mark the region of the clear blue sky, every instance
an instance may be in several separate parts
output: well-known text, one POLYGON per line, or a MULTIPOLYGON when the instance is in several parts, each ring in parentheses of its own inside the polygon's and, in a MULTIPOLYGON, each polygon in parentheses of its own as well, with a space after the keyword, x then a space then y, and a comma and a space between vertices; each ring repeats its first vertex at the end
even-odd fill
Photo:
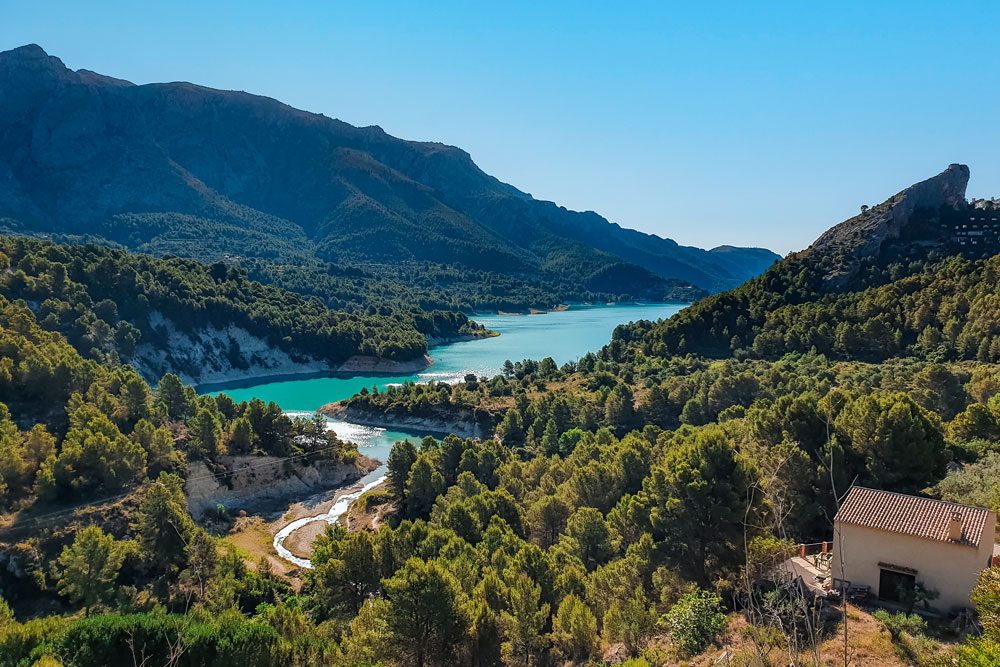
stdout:
POLYGON ((767 246, 781 253, 806 246, 826 227, 957 161, 971 166, 970 196, 1000 195, 1000 2, 761 3, 415 2, 64 2, 0 0, 0 51, 34 41, 74 69, 86 68, 140 83, 181 80, 262 94, 359 125, 375 124, 402 138, 440 141, 465 148, 484 170, 534 195, 574 209, 595 211, 620 224, 706 247, 724 243, 767 246))

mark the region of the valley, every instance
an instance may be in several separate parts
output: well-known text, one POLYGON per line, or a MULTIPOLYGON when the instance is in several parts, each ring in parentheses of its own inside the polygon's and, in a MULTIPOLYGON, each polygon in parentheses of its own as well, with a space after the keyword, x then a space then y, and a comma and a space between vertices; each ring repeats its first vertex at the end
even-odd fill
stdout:
MULTIPOLYGON (((685 304, 657 304, 614 306, 575 306, 555 312, 524 317, 498 316, 475 316, 477 323, 501 335, 491 338, 452 343, 429 350, 434 362, 427 370, 407 375, 384 375, 295 379, 228 388, 224 385, 211 388, 213 392, 224 393, 239 402, 257 399, 278 404, 292 417, 307 417, 327 404, 349 398, 360 391, 410 383, 441 382, 451 384, 463 381, 466 376, 493 377, 501 372, 507 360, 551 357, 558 364, 565 364, 599 348, 617 326, 641 319, 669 317, 683 308, 685 304)), ((385 481, 387 469, 385 465, 395 442, 406 439, 418 442, 428 435, 440 437, 453 433, 466 437, 489 438, 493 433, 453 419, 454 414, 445 414, 445 420, 402 419, 376 413, 371 420, 332 417, 328 426, 340 439, 356 444, 359 452, 384 464, 363 477, 356 485, 361 489, 349 495, 351 501, 385 481)), ((282 545, 297 532, 316 521, 335 523, 348 509, 350 501, 342 499, 323 513, 298 517, 292 523, 280 518, 271 523, 276 554, 300 567, 310 566, 301 546, 293 553, 282 545)), ((307 500, 307 505, 331 494, 322 493, 307 500)))
MULTIPOLYGON (((134 55, 138 83, 67 65, 34 43, 0 52, 0 667, 188 667, 609 667, 820 667, 1000 665, 1000 546, 995 545, 1000 496, 1000 248, 996 198, 968 197, 972 169, 957 162, 891 186, 917 181, 821 232, 814 217, 843 209, 843 189, 872 197, 871 163, 832 160, 816 175, 772 157, 771 144, 813 120, 784 102, 785 128, 766 135, 764 94, 742 113, 746 90, 726 85, 728 100, 707 93, 724 79, 699 76, 697 103, 728 112, 708 125, 661 122, 640 129, 638 97, 567 94, 558 57, 521 74, 472 131, 444 97, 451 69, 400 93, 404 111, 449 117, 445 135, 529 147, 507 171, 634 215, 653 230, 661 217, 690 238, 814 232, 816 241, 783 257, 761 247, 694 247, 538 198, 485 172, 463 148, 434 141, 411 141, 253 94, 154 77, 139 49, 134 55), (562 169, 550 167, 532 141, 484 131, 502 115, 537 113, 534 100, 511 108, 536 69, 567 109, 527 131, 567 147, 562 169), (698 148, 694 162, 660 154, 633 164, 627 156, 691 142, 698 148), (576 115, 606 129, 601 113, 625 120, 606 136, 576 122, 576 115), (758 190, 717 180, 733 163, 758 190), (588 187, 564 183, 568 173, 589 173, 588 187), (650 185, 638 197, 628 175, 650 185)), ((353 115, 350 68, 374 67, 394 52, 382 47, 329 62, 323 82, 280 71, 300 94, 327 93, 353 115)), ((173 35, 172 56, 189 57, 194 75, 226 70, 226 58, 204 61, 173 35)), ((904 152, 881 150, 880 158, 912 161, 932 135, 926 122, 904 152)), ((476 52, 446 59, 456 73, 489 47, 489 33, 475 27, 476 52)), ((665 93, 614 69, 615 91, 638 87, 652 99, 665 93)), ((428 39, 406 56, 416 62, 451 39, 428 39)), ((922 105, 891 109, 893 133, 906 134, 905 115, 922 105)), ((261 57, 240 76, 263 76, 260 58, 284 53, 257 45, 261 57)), ((685 99, 684 81, 659 78, 665 92, 685 99)), ((474 85, 463 88, 461 108, 488 96, 474 85)), ((375 47, 388 25, 361 32, 375 47)), ((268 33, 278 47, 286 26, 277 20, 268 33)), ((504 67, 524 56, 504 46, 504 67)))

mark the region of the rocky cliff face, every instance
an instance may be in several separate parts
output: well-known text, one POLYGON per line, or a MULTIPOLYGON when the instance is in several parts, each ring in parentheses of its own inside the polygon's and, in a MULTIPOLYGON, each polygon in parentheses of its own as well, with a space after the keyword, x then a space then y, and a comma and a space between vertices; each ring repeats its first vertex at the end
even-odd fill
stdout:
POLYGON ((404 361, 361 355, 351 356, 339 364, 334 365, 306 354, 294 354, 271 345, 267 340, 235 325, 222 328, 209 325, 190 331, 182 331, 170 320, 155 312, 149 322, 160 334, 154 342, 141 343, 126 361, 151 383, 156 383, 165 373, 176 373, 184 383, 207 385, 255 379, 340 373, 347 374, 375 373, 384 374, 408 374, 421 371, 432 365, 433 360, 427 355, 404 361))
POLYGON ((425 415, 413 415, 367 409, 362 409, 356 406, 348 406, 338 402, 322 406, 317 411, 328 417, 362 425, 391 429, 400 429, 420 434, 453 434, 463 438, 476 438, 487 439, 493 437, 493 433, 475 420, 472 410, 457 408, 446 410, 437 410, 425 415))
POLYGON ((971 170, 965 165, 953 164, 940 174, 911 186, 900 192, 885 202, 831 228, 822 234, 804 253, 811 256, 832 255, 841 258, 838 266, 825 277, 831 287, 836 288, 847 282, 856 272, 862 259, 878 254, 885 243, 900 239, 917 210, 938 211, 943 208, 957 209, 966 206, 965 193, 971 170))
POLYGON ((35 44, 10 51, 0 59, 0 88, 4 101, 0 108, 0 176, 0 201, 5 215, 29 224, 45 221, 64 220, 78 225, 101 219, 115 212, 135 210, 160 211, 180 210, 212 212, 214 194, 173 160, 158 146, 142 114, 126 96, 133 84, 83 71, 73 73, 35 44))
POLYGON ((279 508, 285 503, 356 481, 378 466, 378 461, 360 455, 356 464, 320 460, 307 463, 300 459, 286 461, 275 457, 227 456, 220 459, 229 473, 224 481, 212 473, 203 461, 191 463, 185 489, 189 512, 196 517, 208 510, 214 510, 221 503, 231 512, 241 510, 256 511, 279 508))
POLYGON ((185 383, 208 384, 274 376, 315 373, 333 370, 328 363, 305 355, 296 356, 272 346, 265 340, 235 325, 219 328, 211 325, 192 331, 181 331, 168 319, 155 312, 150 322, 162 335, 156 342, 140 344, 128 362, 148 381, 155 382, 168 372, 177 373, 185 383))

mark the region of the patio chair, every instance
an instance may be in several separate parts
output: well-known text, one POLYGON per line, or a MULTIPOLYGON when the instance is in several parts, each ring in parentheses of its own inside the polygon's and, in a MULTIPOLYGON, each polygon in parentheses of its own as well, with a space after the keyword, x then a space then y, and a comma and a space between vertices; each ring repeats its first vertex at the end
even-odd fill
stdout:
POLYGON ((848 600, 856 604, 864 605, 870 599, 870 586, 866 585, 850 585, 847 590, 848 600))

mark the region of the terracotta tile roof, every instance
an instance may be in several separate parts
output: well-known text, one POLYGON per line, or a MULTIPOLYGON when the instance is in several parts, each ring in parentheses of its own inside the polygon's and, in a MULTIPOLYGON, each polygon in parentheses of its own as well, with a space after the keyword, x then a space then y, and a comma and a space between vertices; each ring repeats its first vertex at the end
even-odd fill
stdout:
POLYGON ((987 509, 856 486, 851 488, 836 516, 835 521, 891 532, 925 538, 948 543, 975 547, 979 546, 986 523, 992 519, 992 513, 987 509), (949 526, 953 513, 958 513, 962 521, 962 540, 949 540, 949 526))

